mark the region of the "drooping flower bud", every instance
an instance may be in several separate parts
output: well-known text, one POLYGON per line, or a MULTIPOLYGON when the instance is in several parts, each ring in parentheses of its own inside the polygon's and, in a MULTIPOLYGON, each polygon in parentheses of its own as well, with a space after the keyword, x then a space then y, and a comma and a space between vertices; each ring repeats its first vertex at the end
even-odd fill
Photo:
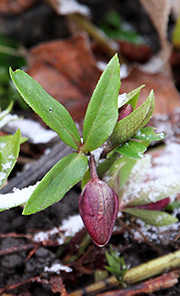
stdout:
POLYGON ((91 179, 85 186, 80 196, 79 201, 79 206, 80 214, 89 234, 96 245, 100 246, 104 246, 109 240, 112 233, 115 222, 117 217, 119 206, 119 201, 118 197, 114 191, 103 181, 98 178, 95 167, 94 159, 92 157, 91 160, 90 168, 91 174, 91 179))
POLYGON ((129 115, 131 112, 132 114, 133 109, 131 105, 130 104, 126 104, 120 108, 119 109, 119 114, 117 122, 118 122, 129 115))

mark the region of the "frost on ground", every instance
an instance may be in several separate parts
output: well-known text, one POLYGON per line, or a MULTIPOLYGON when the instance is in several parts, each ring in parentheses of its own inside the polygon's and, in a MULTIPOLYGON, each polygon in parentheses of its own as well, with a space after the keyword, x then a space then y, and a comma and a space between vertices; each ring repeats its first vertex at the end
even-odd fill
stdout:
POLYGON ((24 188, 20 190, 15 188, 12 193, 4 194, 0 194, 0 211, 14 207, 18 206, 27 202, 27 201, 38 184, 39 183, 38 181, 35 185, 24 188))

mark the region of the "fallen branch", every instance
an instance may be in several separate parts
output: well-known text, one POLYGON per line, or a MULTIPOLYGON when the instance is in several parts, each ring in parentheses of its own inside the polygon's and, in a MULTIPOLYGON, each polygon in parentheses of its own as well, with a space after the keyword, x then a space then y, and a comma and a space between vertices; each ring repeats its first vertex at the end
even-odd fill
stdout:
MULTIPOLYGON (((136 267, 134 267, 128 270, 125 275, 123 280, 125 284, 131 285, 152 277, 167 271, 175 269, 180 267, 180 250, 177 251, 173 253, 168 254, 149 261, 140 265, 136 267)), ((100 281, 94 284, 90 285, 85 288, 81 290, 78 290, 69 294, 69 296, 79 296, 88 295, 95 292, 99 292, 104 290, 110 287, 115 287, 122 284, 113 276, 111 276, 105 281, 100 281)), ((167 279, 168 281, 170 280, 169 284, 171 284, 173 280, 174 285, 176 281, 176 278, 180 276, 180 271, 179 268, 176 272, 175 270, 173 275, 171 280, 171 276, 167 279)), ((122 295, 120 294, 114 294, 114 296, 117 295, 122 295)), ((124 295, 128 295, 126 294, 121 294, 124 295)), ((164 280, 165 282, 165 278, 164 276, 164 280)), ((166 283, 168 286, 168 282, 166 283)), ((110 295, 109 293, 108 291, 108 295, 110 295)), ((131 294, 134 295, 136 294, 131 294)))

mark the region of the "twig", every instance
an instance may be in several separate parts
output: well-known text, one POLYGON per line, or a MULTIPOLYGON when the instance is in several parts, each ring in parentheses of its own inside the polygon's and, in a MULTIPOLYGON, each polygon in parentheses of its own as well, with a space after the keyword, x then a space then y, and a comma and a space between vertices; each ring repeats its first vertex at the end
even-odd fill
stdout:
POLYGON ((3 256, 5 256, 11 254, 22 252, 28 251, 34 248, 36 246, 33 244, 25 244, 27 245, 22 245, 9 248, 2 250, 0 250, 0 257, 3 256))
POLYGON ((146 293, 150 293, 163 289, 173 287, 178 281, 178 277, 180 277, 180 269, 174 271, 167 273, 169 274, 164 274, 160 276, 131 287, 111 292, 110 291, 106 293, 96 295, 99 296, 129 296, 140 295, 146 293))
MULTIPOLYGON (((131 285, 152 277, 167 271, 175 269, 180 267, 180 250, 176 251, 176 252, 163 256, 157 258, 149 261, 148 262, 132 268, 127 271, 125 275, 123 280, 125 284, 131 285)), ((114 287, 120 285, 120 283, 114 276, 110 276, 106 281, 101 281, 94 284, 90 285, 85 288, 81 290, 78 290, 74 292, 69 294, 69 296, 80 296, 87 295, 91 293, 103 291, 103 290, 108 288, 109 286, 114 287)), ((178 269, 178 276, 180 272, 178 269)))
POLYGON ((126 283, 131 284, 139 282, 143 280, 159 274, 166 271, 171 270, 175 268, 179 268, 180 266, 180 250, 177 251, 169 254, 149 261, 136 267, 134 267, 127 271, 123 279, 126 283))
POLYGON ((111 40, 105 35, 103 31, 102 31, 93 24, 86 18, 79 14, 71 14, 67 16, 68 19, 77 25, 86 32, 95 40, 100 44, 110 57, 111 57, 120 50, 118 44, 111 40))
MULTIPOLYGON (((110 39, 106 36, 104 32, 97 27, 89 20, 82 15, 81 14, 77 14, 73 13, 75 14, 70 14, 66 15, 67 19, 70 23, 74 23, 75 24, 84 31, 88 33, 91 37, 99 43, 110 57, 112 57, 115 53, 119 52, 119 45, 114 41, 110 39)), ((61 14, 60 12, 59 5, 58 1, 50 0, 46 0, 56 12, 56 13, 61 14)), ((122 62, 122 57, 118 57, 120 58, 120 62, 122 62)))
POLYGON ((2 45, 0 45, 0 53, 2 53, 18 57, 24 57, 25 55, 22 49, 18 49, 2 45))

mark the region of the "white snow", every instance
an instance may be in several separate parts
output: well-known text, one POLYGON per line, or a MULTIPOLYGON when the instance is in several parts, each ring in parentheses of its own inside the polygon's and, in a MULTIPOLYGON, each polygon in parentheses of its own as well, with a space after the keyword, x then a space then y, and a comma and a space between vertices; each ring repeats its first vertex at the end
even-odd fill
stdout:
POLYGON ((128 182, 124 188, 124 194, 122 200, 122 206, 127 203, 131 201, 135 198, 139 198, 143 199, 147 202, 155 202, 159 200, 170 196, 171 202, 175 199, 178 192, 180 192, 180 157, 179 159, 180 151, 180 145, 176 143, 170 143, 159 153, 157 149, 157 155, 152 157, 147 154, 143 160, 139 160, 132 170, 130 178, 128 182))
POLYGON ((66 237, 71 236, 73 236, 80 230, 84 227, 84 225, 80 216, 81 215, 75 215, 73 216, 72 216, 67 219, 63 220, 61 228, 61 232, 62 231, 66 232, 64 233, 66 237))
POLYGON ((129 70, 127 65, 125 64, 121 64, 120 67, 120 77, 121 79, 125 79, 129 74, 129 70))
POLYGON ((39 182, 36 183, 36 184, 32 186, 26 187, 20 190, 15 188, 13 191, 13 193, 1 194, 0 195, 0 210, 4 209, 8 209, 22 204, 26 203, 32 193, 38 184, 39 182))
POLYGON ((0 186, 1 186, 7 177, 9 170, 12 166, 13 164, 12 160, 8 161, 4 163, 1 163, 1 167, 0 178, 0 186))
POLYGON ((8 143, 2 142, 0 144, 0 149, 3 149, 7 144, 8 143))
POLYGON ((0 128, 1 128, 7 124, 8 122, 13 120, 13 121, 18 119, 18 116, 17 115, 7 114, 6 116, 1 119, 3 120, 0 120, 0 128))
POLYGON ((77 13, 81 14, 85 16, 90 16, 90 9, 86 6, 77 2, 74 0, 58 0, 59 6, 58 11, 63 15, 65 15, 77 13))
POLYGON ((123 105, 125 104, 122 102, 126 102, 127 94, 128 93, 124 93, 118 96, 118 108, 119 108, 123 105))
MULTIPOLYGON (((42 232, 44 231, 41 231, 35 234, 33 240, 36 242, 41 242, 46 241, 50 238, 49 237, 55 234, 58 234, 60 231, 60 227, 54 227, 53 229, 46 231, 42 232)), ((61 242, 64 243, 64 242, 65 241, 61 242)))
POLYGON ((96 149, 91 152, 92 156, 93 154, 96 162, 97 163, 99 163, 100 157, 103 151, 103 147, 100 147, 96 149))
POLYGON ((60 274, 60 271, 71 272, 72 272, 72 268, 69 267, 61 264, 59 263, 55 263, 50 267, 46 267, 44 268, 44 272, 49 272, 53 273, 60 274))
POLYGON ((97 68, 98 66, 99 70, 104 71, 107 65, 108 64, 102 61, 97 61, 97 68))
POLYGON ((0 172, 0 185, 2 185, 2 183, 6 178, 6 173, 2 172, 0 172))
POLYGON ((158 227, 149 225, 139 219, 136 219, 136 222, 139 227, 140 232, 136 229, 135 230, 132 226, 131 230, 133 234, 135 240, 142 241, 144 241, 144 239, 141 234, 140 231, 141 233, 142 232, 145 237, 152 242, 159 244, 163 245, 162 244, 166 245, 171 242, 173 241, 177 234, 180 226, 180 222, 179 222, 165 226, 158 227))
POLYGON ((162 58, 161 54, 159 54, 157 55, 152 57, 147 63, 140 66, 138 67, 143 71, 151 74, 155 74, 161 72, 163 65, 164 67, 164 62, 162 58))
POLYGON ((55 234, 63 233, 62 237, 57 238, 58 242, 59 240, 59 245, 65 244, 64 243, 66 238, 69 237, 73 237, 78 231, 84 227, 82 220, 80 216, 81 215, 73 215, 75 216, 71 216, 67 219, 64 219, 59 227, 55 227, 50 230, 46 231, 41 231, 35 234, 33 240, 33 241, 38 242, 40 242, 47 241, 50 237, 51 236, 55 234))
POLYGON ((40 125, 40 123, 29 119, 24 119, 20 118, 22 119, 15 120, 8 123, 7 126, 12 129, 16 129, 14 130, 20 129, 21 131, 22 136, 27 137, 31 142, 35 144, 40 143, 47 143, 56 137, 58 135, 53 130, 47 129, 40 125))
POLYGON ((3 164, 2 165, 2 170, 7 170, 11 168, 12 162, 7 162, 3 164))

